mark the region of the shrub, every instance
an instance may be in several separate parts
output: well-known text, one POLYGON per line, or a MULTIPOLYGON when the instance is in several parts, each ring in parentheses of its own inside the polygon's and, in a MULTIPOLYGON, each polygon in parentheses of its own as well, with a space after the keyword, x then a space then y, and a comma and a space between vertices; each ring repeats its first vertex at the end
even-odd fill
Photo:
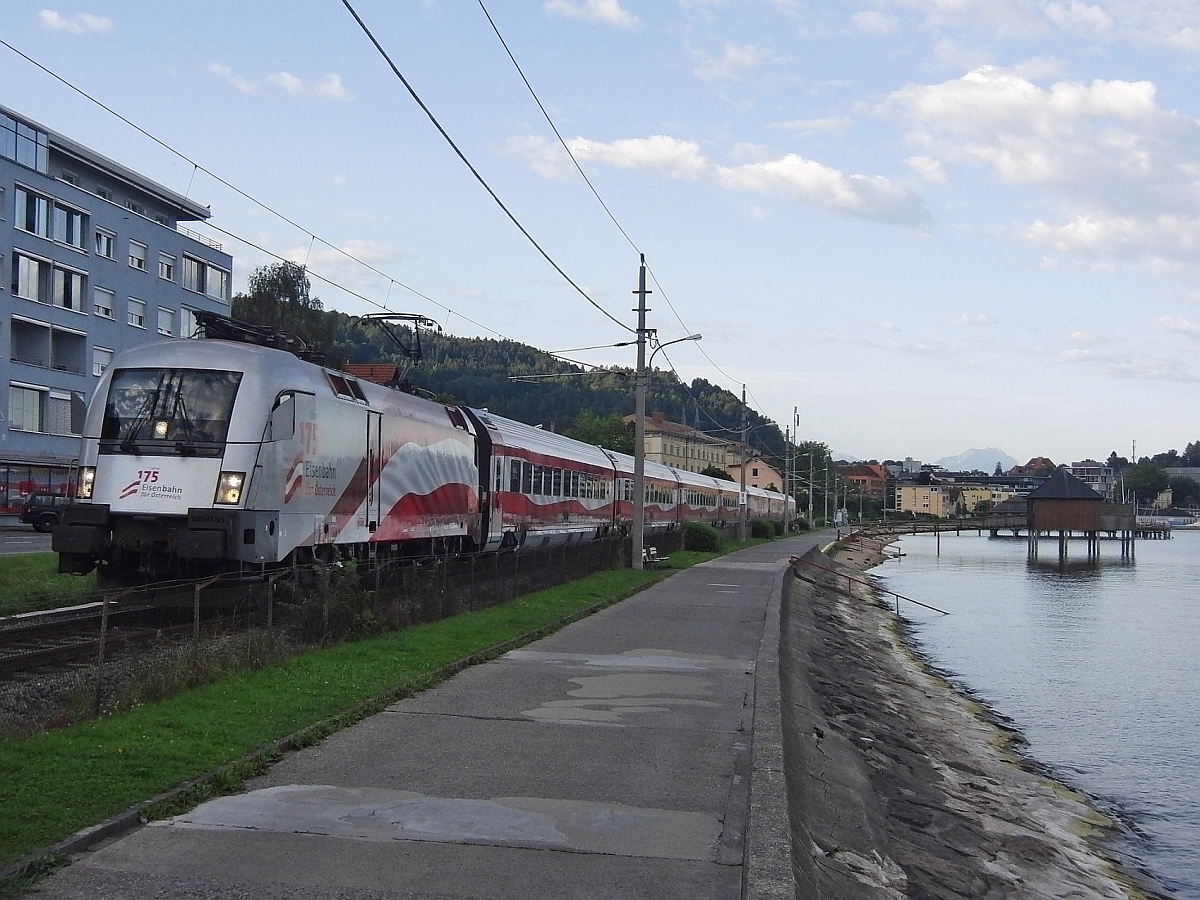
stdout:
POLYGON ((707 524, 695 522, 686 522, 683 528, 683 549, 688 550, 714 552, 720 549, 721 537, 717 529, 707 524))
POLYGON ((783 536, 785 529, 782 521, 772 521, 772 525, 773 531, 775 536, 783 536))
POLYGON ((753 538, 767 538, 771 537, 775 534, 773 525, 769 520, 761 519, 753 519, 750 523, 750 536, 753 538))
POLYGON ((793 529, 798 532, 807 532, 809 529, 809 524, 806 518, 797 518, 793 524, 793 529))

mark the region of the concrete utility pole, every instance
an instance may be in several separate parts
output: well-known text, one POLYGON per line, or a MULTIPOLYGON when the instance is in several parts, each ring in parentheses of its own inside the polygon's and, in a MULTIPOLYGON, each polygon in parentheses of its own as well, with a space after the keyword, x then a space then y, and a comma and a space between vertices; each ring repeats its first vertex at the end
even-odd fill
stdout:
POLYGON ((785 455, 784 488, 783 493, 785 498, 784 515, 784 521, 785 533, 789 530, 790 524, 787 499, 790 495, 791 483, 791 452, 792 444, 790 432, 790 426, 785 427, 785 455))
POLYGON ((746 466, 748 461, 747 428, 746 385, 742 384, 742 417, 741 440, 740 493, 739 505, 740 509, 738 536, 739 541, 745 541, 747 537, 747 520, 748 508, 746 486, 746 466))
POLYGON ((815 461, 810 442, 809 459, 810 457, 810 474, 808 488, 808 500, 809 522, 810 530, 815 530, 815 509, 814 505, 815 501, 814 495, 815 473, 815 461))
POLYGON ((637 368, 635 382, 635 417, 634 478, 632 502, 633 506, 633 527, 632 568, 639 569, 644 568, 644 476, 645 410, 648 375, 646 367, 646 346, 647 340, 646 317, 647 312, 646 295, 651 292, 646 289, 646 270, 644 254, 640 254, 639 287, 634 293, 639 296, 637 335, 637 368))
POLYGON ((793 516, 793 520, 798 519, 798 500, 795 495, 798 493, 797 484, 800 478, 798 451, 798 436, 799 424, 798 407, 794 406, 794 419, 792 457, 792 492, 790 496, 791 500, 796 504, 796 515, 793 516))

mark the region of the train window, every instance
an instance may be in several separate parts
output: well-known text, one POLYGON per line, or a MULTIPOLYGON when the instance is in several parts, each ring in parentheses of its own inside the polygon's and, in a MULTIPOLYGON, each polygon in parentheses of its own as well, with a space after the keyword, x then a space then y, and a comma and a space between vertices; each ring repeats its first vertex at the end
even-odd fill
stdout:
POLYGON ((293 439, 295 432, 295 422, 296 400, 294 394, 287 392, 279 395, 276 399, 274 409, 271 411, 269 441, 285 441, 293 439))
POLYGON ((533 467, 530 463, 522 461, 521 466, 521 492, 527 494, 533 493, 533 467))
POLYGON ((354 396, 343 377, 335 373, 326 371, 326 374, 332 388, 337 396, 350 399, 354 396))
POLYGON ((532 493, 536 495, 540 495, 544 493, 543 488, 543 484, 544 468, 539 465, 534 465, 532 479, 532 493))
POLYGON ((512 459, 508 461, 510 468, 510 475, 509 490, 515 493, 521 491, 521 470, 522 464, 520 459, 512 459))
POLYGON ((579 481, 580 477, 578 472, 571 472, 571 496, 575 498, 579 497, 579 481))
POLYGON ((563 470, 555 468, 553 474, 553 496, 563 496, 563 470))

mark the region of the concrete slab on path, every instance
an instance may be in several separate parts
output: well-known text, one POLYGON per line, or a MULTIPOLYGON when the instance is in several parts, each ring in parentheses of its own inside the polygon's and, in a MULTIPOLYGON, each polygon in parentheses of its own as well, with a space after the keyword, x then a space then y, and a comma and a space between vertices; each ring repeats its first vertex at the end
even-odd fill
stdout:
POLYGON ((575 897, 736 898, 742 895, 756 696, 763 696, 763 679, 777 679, 771 646, 765 673, 758 668, 768 611, 777 617, 779 583, 788 557, 817 543, 813 536, 762 545, 676 574, 665 582, 496 661, 473 668, 281 762, 239 795, 214 799, 181 816, 146 827, 85 855, 41 886, 45 898, 194 896, 199 897, 575 897))

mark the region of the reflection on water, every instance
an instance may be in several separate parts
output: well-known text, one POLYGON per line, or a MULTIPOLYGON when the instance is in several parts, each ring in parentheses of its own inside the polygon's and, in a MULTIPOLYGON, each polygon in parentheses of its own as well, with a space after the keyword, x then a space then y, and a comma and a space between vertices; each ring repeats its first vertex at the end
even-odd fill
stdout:
POLYGON ((1099 561, 1071 559, 1061 566, 1056 553, 1029 563, 1024 542, 964 534, 942 536, 939 555, 934 536, 905 536, 900 547, 906 555, 877 569, 888 588, 952 612, 943 617, 909 605, 903 613, 913 621, 918 642, 937 665, 961 674, 958 679, 1015 721, 1030 742, 1030 754, 1064 774, 1068 780, 1132 817, 1139 831, 1126 848, 1182 896, 1200 898, 1200 740, 1200 605, 1195 602, 1200 580, 1200 535, 1182 533, 1172 540, 1139 542, 1136 563, 1121 560, 1114 544, 1103 543, 1099 561))

